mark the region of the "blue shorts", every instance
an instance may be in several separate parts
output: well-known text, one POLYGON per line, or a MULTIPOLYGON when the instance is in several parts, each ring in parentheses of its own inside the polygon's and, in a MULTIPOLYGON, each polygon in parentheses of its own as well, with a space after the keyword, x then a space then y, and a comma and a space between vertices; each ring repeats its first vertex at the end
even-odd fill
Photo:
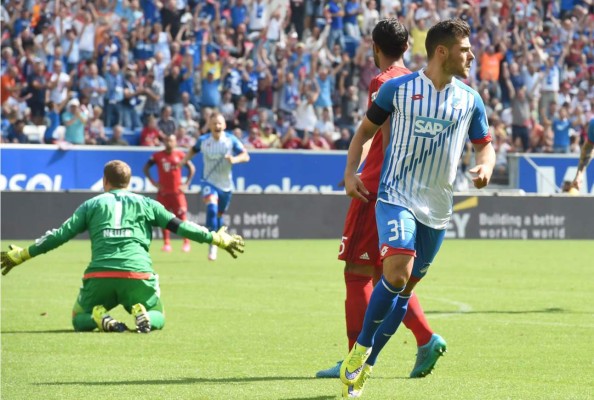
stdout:
POLYGON ((207 182, 202 182, 202 196, 204 200, 213 196, 217 199, 218 209, 218 213, 221 214, 225 213, 228 210, 232 196, 232 191, 224 191, 211 184, 207 182))
POLYGON ((401 206, 391 204, 381 201, 376 202, 376 221, 378 230, 380 254, 382 259, 395 254, 408 254, 415 257, 412 275, 417 281, 425 276, 429 267, 440 248, 444 238, 446 230, 439 230, 431 228, 418 222, 410 210, 401 206))

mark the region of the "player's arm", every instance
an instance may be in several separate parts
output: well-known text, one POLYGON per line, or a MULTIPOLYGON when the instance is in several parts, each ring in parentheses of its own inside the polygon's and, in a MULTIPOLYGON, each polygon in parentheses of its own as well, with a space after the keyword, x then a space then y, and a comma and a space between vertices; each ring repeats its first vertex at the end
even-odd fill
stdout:
POLYGON ((232 164, 244 163, 250 161, 250 156, 245 147, 235 136, 232 136, 231 139, 233 143, 233 155, 226 155, 225 158, 232 164))
POLYGON ((229 155, 226 156, 227 160, 232 164, 244 163, 249 161, 251 159, 250 158, 249 154, 246 149, 242 149, 244 150, 242 151, 236 155, 235 156, 229 155))
POLYGON ((474 175, 473 180, 474 185, 478 190, 488 185, 492 175, 496 160, 496 154, 491 142, 492 139, 489 130, 484 104, 477 92, 475 98, 476 103, 469 127, 469 135, 475 151, 475 159, 476 165, 468 171, 474 175))
POLYGON ((146 198, 154 212, 155 218, 155 223, 162 228, 167 229, 183 237, 199 243, 206 243, 215 245, 227 251, 233 258, 237 258, 237 253, 244 253, 244 239, 239 235, 232 235, 226 232, 227 228, 222 226, 218 231, 208 231, 207 228, 189 221, 183 221, 175 216, 164 208, 161 204, 151 199, 146 198))
POLYGON ((480 189, 488 185, 492 175, 496 159, 496 154, 491 142, 485 143, 473 143, 475 154, 476 166, 469 170, 470 173, 474 174, 473 180, 475 188, 480 189))
POLYGON ((86 230, 86 203, 83 203, 72 216, 57 229, 53 229, 35 241, 35 243, 24 249, 14 245, 10 245, 8 251, 2 251, 0 254, 0 262, 2 271, 2 275, 6 275, 14 267, 38 255, 43 254, 60 246, 68 241, 80 233, 86 230))
POLYGON ((365 195, 369 193, 356 173, 362 159, 364 146, 376 133, 379 127, 383 125, 394 110, 393 99, 396 85, 395 81, 391 81, 382 85, 375 100, 371 105, 356 132, 350 144, 347 156, 347 164, 345 170, 344 177, 345 189, 348 196, 367 202, 365 195))
POLYGON ((196 146, 199 146, 199 141, 198 141, 195 146, 191 147, 185 155, 183 159, 180 161, 179 166, 183 166, 187 164, 198 152, 200 150, 196 149, 196 146))
POLYGON ((191 160, 188 160, 185 165, 188 169, 188 174, 185 182, 183 186, 186 186, 184 187, 189 188, 189 186, 195 174, 196 170, 195 166, 191 160))
POLYGON ((155 163, 154 159, 151 157, 143 167, 143 171, 144 175, 148 178, 152 185, 156 187, 158 190, 159 186, 159 183, 152 178, 151 174, 150 169, 155 163))
POLYGON ((594 143, 587 139, 583 145, 581 151, 580 158, 578 164, 576 175, 571 185, 580 191, 583 180, 583 175, 586 168, 589 164, 594 154, 594 143))
POLYGON ((367 202, 365 195, 368 195, 369 193, 356 173, 361 162, 365 143, 369 141, 383 122, 375 123, 369 119, 369 115, 375 107, 380 108, 374 103, 366 115, 363 119, 354 136, 349 147, 347 155, 347 162, 344 174, 344 179, 346 194, 351 197, 367 202))

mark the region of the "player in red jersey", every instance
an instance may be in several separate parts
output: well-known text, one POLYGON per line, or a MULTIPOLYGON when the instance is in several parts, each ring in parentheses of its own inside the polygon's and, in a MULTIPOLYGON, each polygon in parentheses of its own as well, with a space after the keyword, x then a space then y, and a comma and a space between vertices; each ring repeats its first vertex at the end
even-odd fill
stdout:
MULTIPOLYGON (((186 220, 187 206, 187 201, 184 193, 192 179, 195 173, 195 167, 191 161, 186 164, 189 171, 185 183, 182 183, 182 171, 178 164, 184 159, 185 153, 176 149, 177 142, 176 136, 172 134, 167 137, 165 141, 165 149, 159 152, 154 153, 145 165, 143 170, 145 175, 154 186, 158 188, 157 201, 161 203, 166 209, 175 214, 175 216, 184 221, 186 220), (155 181, 151 175, 150 168, 156 164, 158 171, 158 181, 155 181)), ((170 233, 168 229, 163 229, 164 245, 162 250, 168 252, 172 251, 170 243, 170 233)), ((182 250, 185 252, 190 252, 190 240, 184 239, 182 250)))
MULTIPOLYGON (((361 331, 365 314, 374 285, 382 275, 382 263, 380 258, 375 213, 375 205, 384 155, 383 130, 389 128, 389 120, 372 138, 367 155, 359 169, 360 178, 369 192, 367 203, 353 199, 348 210, 338 255, 339 259, 345 261, 344 276, 346 287, 345 310, 348 342, 350 351, 361 331)), ((395 19, 384 19, 377 23, 372 33, 374 62, 381 71, 370 83, 368 98, 369 107, 382 84, 390 79, 411 73, 404 65, 402 56, 408 48, 408 33, 405 27, 395 19)), ((432 331, 414 292, 408 304, 408 309, 403 322, 414 334, 418 347, 417 360, 409 377, 423 377, 430 373, 446 345, 444 340, 432 331)), ((330 378, 339 377, 340 361, 335 366, 317 373, 317 378, 330 378)))

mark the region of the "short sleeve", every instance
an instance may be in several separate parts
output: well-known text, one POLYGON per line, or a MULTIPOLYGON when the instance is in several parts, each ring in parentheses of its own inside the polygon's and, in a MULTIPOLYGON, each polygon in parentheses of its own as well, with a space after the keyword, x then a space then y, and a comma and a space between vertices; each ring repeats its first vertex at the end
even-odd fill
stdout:
POLYGON ((475 106, 469 127, 468 134, 470 139, 472 143, 476 144, 487 143, 491 142, 492 140, 489 130, 485 107, 483 102, 479 95, 476 93, 474 94, 475 100, 475 106))

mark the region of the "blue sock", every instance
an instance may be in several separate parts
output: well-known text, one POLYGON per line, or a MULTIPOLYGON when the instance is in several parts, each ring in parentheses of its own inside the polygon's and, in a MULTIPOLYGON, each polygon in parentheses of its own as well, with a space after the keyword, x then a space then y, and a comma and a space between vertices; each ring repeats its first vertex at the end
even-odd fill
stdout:
POLYGON ((217 214, 218 212, 218 208, 217 204, 213 204, 211 203, 207 205, 206 221, 206 225, 208 229, 212 231, 216 231, 219 229, 218 222, 217 214))
POLYGON ((389 315, 384 320, 379 327, 373 339, 373 346, 372 351, 366 363, 373 366, 375 364, 377 357, 385 345, 396 332, 406 313, 410 296, 405 297, 399 294, 395 301, 395 305, 389 315))
POLYGON ((376 285, 372 293, 365 315, 362 330, 357 340, 360 345, 367 347, 372 346, 374 336, 378 328, 384 319, 388 315, 395 304, 394 299, 404 288, 396 288, 389 284, 383 275, 376 285))

